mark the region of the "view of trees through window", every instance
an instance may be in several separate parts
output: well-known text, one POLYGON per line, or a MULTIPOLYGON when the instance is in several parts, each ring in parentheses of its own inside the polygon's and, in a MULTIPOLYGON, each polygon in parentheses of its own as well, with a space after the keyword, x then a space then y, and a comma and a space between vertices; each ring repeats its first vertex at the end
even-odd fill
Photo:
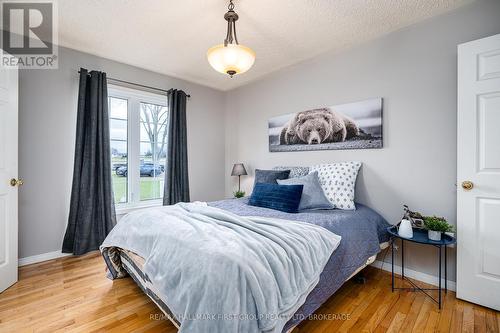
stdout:
POLYGON ((108 101, 110 120, 110 131, 112 162, 112 178, 115 203, 120 204, 137 204, 142 201, 159 199, 163 198, 164 177, 167 146, 168 111, 162 96, 156 97, 142 96, 138 93, 129 95, 125 92, 118 91, 114 93, 112 89, 108 101))
POLYGON ((110 118, 110 134, 111 144, 112 176, 114 197, 115 203, 128 203, 128 172, 127 174, 128 161, 128 100, 124 99, 109 97, 108 102, 110 118))
POLYGON ((144 200, 157 199, 163 196, 164 174, 166 158, 167 128, 168 115, 167 108, 164 106, 142 102, 140 105, 140 148, 141 170, 141 176, 140 180, 141 184, 140 200, 144 200))

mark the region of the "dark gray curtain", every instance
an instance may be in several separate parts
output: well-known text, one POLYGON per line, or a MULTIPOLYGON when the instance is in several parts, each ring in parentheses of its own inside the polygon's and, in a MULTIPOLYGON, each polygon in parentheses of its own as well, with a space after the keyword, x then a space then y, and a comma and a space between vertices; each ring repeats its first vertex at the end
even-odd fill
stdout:
POLYGON ((94 71, 89 72, 85 69, 80 69, 79 93, 78 100, 76 138, 73 179, 68 224, 63 243, 62 252, 80 255, 98 249, 100 245, 116 223, 115 211, 112 188, 108 106, 106 73, 94 71))
POLYGON ((167 159, 166 161, 163 205, 171 205, 180 202, 190 202, 188 172, 187 145, 186 103, 187 97, 186 93, 181 90, 171 89, 168 93, 169 117, 167 159))

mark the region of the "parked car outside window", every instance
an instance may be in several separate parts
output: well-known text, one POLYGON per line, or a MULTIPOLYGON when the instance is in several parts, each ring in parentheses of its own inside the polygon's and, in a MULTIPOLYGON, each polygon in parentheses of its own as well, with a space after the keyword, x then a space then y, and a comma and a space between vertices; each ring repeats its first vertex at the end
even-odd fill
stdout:
MULTIPOLYGON (((152 163, 145 163, 140 165, 140 176, 146 176, 155 177, 161 175, 164 171, 164 166, 156 165, 152 163)), ((120 176, 127 177, 128 175, 128 166, 124 165, 119 167, 115 170, 116 174, 120 176)))

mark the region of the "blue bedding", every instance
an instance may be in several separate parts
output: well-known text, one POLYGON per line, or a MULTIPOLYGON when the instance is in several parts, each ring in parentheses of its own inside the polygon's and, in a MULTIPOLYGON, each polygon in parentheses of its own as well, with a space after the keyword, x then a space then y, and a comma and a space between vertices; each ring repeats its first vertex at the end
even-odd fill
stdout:
POLYGON ((308 296, 304 304, 297 310, 295 314, 285 325, 283 332, 296 325, 313 313, 330 297, 339 289, 349 276, 353 274, 358 268, 366 263, 367 259, 380 251, 380 244, 389 240, 386 230, 389 225, 386 220, 373 210, 361 204, 356 204, 356 210, 318 210, 308 211, 292 214, 265 208, 255 207, 248 205, 248 198, 217 201, 209 203, 209 205, 229 211, 241 216, 256 216, 277 218, 307 222, 321 226, 342 237, 342 241, 327 263, 320 277, 320 281, 308 296))

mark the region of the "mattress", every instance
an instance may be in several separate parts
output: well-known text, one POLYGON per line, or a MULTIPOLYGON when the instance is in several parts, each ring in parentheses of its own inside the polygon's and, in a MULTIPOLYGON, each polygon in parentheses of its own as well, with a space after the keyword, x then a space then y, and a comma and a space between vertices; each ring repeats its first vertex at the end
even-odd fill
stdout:
POLYGON ((143 270, 145 260, 135 253, 121 249, 120 252, 120 256, 123 267, 142 290, 160 309, 171 322, 179 329, 180 324, 165 303, 166 296, 161 294, 159 291, 147 277, 143 270))

